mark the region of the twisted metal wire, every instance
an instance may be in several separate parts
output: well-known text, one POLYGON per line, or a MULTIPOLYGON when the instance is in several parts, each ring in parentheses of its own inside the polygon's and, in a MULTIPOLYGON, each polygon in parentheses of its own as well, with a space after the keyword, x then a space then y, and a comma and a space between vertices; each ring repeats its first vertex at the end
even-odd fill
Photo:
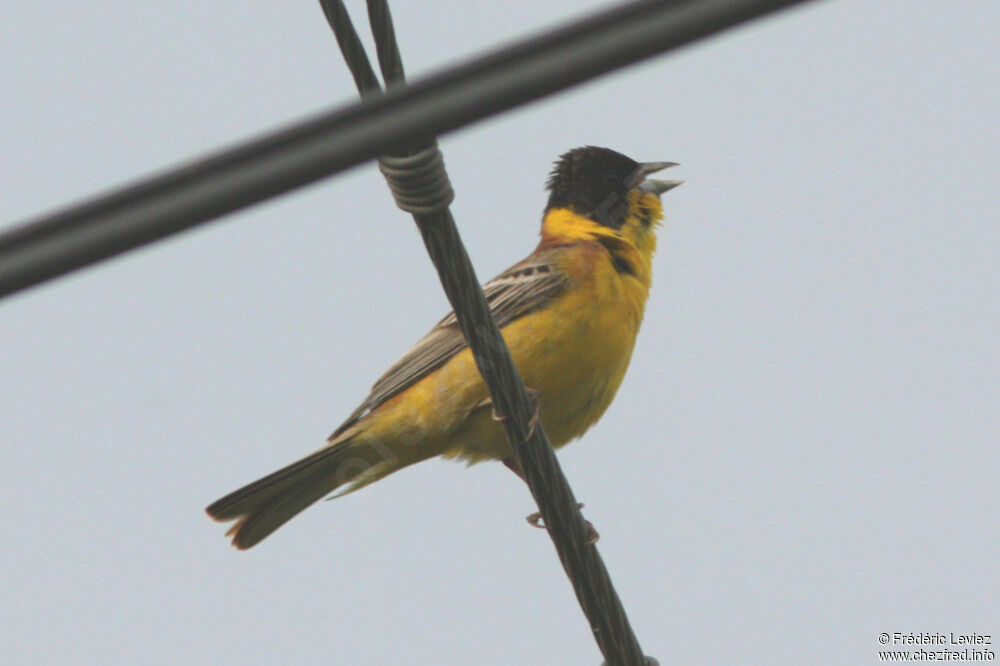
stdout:
MULTIPOLYGON (((413 215, 460 326, 470 346, 528 484, 606 663, 625 666, 647 666, 657 662, 644 656, 604 564, 590 537, 577 503, 541 424, 531 426, 538 406, 529 395, 491 313, 448 207, 454 197, 436 141, 427 146, 414 145, 378 160, 398 206, 413 215)), ((368 0, 369 17, 386 85, 403 85, 402 62, 386 0, 368 0)), ((352 24, 346 11, 336 11, 334 31, 343 51, 352 53, 347 66, 359 68, 354 81, 363 81, 370 68, 366 58, 357 54, 360 44, 352 24)), ((335 0, 320 0, 324 7, 335 0)), ((366 95, 359 82, 359 93, 366 95)))

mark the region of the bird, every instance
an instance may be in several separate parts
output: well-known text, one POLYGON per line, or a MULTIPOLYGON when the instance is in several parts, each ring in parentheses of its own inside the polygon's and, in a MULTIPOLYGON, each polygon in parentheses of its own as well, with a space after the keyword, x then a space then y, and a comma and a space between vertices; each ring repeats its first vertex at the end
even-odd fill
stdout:
MULTIPOLYGON (((608 409, 627 371, 651 285, 651 265, 663 213, 660 196, 684 181, 648 179, 649 175, 678 164, 671 162, 639 162, 608 148, 586 146, 569 150, 557 160, 546 183, 549 196, 542 218, 540 243, 531 254, 482 286, 489 306, 522 377, 537 404, 537 414, 554 448, 583 435, 608 409)), ((496 459, 524 478, 453 312, 449 314, 377 380, 360 406, 332 433, 324 447, 215 501, 205 511, 219 522, 235 521, 227 533, 238 549, 250 549, 309 506, 340 489, 336 496, 354 491, 414 463, 439 456, 474 463, 496 459)))

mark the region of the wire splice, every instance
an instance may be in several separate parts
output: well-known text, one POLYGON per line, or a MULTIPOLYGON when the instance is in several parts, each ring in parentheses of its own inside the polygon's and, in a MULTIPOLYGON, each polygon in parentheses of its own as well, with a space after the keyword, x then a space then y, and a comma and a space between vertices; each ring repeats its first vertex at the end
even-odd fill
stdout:
POLYGON ((454 192, 444 166, 443 155, 435 142, 412 155, 391 155, 378 158, 379 169, 386 179, 398 208, 415 215, 425 215, 445 211, 454 199, 454 192))

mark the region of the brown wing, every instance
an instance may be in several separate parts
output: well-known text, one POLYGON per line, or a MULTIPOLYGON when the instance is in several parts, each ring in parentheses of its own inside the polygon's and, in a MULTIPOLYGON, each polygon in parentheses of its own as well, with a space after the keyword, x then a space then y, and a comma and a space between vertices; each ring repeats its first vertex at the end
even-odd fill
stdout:
MULTIPOLYGON (((443 365, 468 345, 458 326, 456 316, 451 311, 421 340, 381 377, 377 380, 367 398, 329 438, 334 439, 390 398, 407 389, 429 373, 443 365)), ((551 261, 551 252, 533 255, 488 282, 483 288, 492 313, 500 328, 541 307, 562 291, 566 277, 557 271, 551 261)))

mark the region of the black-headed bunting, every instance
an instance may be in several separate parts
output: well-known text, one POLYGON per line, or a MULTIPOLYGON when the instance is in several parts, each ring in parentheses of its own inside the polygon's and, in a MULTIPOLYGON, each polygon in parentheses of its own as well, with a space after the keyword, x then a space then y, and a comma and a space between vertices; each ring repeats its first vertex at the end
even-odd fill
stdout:
MULTIPOLYGON (((539 400, 540 418, 552 444, 557 448, 582 435, 607 410, 628 368, 651 283, 651 263, 662 213, 660 196, 681 182, 648 179, 649 175, 675 165, 669 162, 640 163, 607 148, 579 147, 561 156, 548 180, 549 198, 542 220, 540 244, 524 259, 483 286, 490 306, 523 379, 539 400)), ((449 314, 380 378, 360 406, 333 433, 323 448, 218 500, 206 509, 218 521, 235 521, 228 533, 241 550, 255 545, 301 511, 340 487, 348 493, 412 464, 440 455, 472 462, 499 460, 519 471, 502 425, 495 420, 491 400, 453 314, 449 314)))

